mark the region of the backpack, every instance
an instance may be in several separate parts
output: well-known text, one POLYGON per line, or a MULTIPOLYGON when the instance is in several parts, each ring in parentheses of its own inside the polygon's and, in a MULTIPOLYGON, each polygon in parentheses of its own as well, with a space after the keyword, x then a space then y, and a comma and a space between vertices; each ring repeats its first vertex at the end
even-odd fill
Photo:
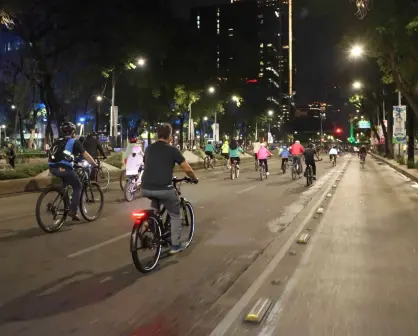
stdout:
POLYGON ((56 164, 60 164, 65 165, 71 167, 73 166, 72 162, 74 161, 73 151, 73 147, 76 140, 75 138, 63 137, 65 138, 60 138, 56 140, 48 153, 48 166, 55 166, 56 164))

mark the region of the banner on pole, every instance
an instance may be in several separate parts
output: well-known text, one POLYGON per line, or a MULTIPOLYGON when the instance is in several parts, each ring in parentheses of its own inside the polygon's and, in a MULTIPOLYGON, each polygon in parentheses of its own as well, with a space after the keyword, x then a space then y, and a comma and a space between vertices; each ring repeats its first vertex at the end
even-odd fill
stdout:
POLYGON ((406 106, 394 106, 393 109, 393 118, 394 122, 393 129, 393 143, 396 144, 405 144, 406 142, 406 106))

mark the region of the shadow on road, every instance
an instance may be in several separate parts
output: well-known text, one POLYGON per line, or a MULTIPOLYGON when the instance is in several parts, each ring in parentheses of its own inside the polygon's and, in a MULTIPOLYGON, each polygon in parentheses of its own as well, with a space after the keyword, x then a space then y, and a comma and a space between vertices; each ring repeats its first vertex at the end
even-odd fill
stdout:
MULTIPOLYGON (((23 230, 0 230, 0 243, 13 242, 27 239, 34 238, 47 235, 47 234, 38 227, 34 227, 29 229, 23 230)), ((53 234, 59 234, 69 230, 69 228, 64 227, 58 232, 53 234)))
MULTIPOLYGON (((103 301, 117 294, 143 277, 144 275, 138 272, 133 265, 129 264, 121 268, 116 269, 112 271, 99 273, 96 274, 88 271, 76 272, 71 275, 50 283, 40 288, 30 292, 5 304, 0 307, 0 324, 14 322, 41 319, 52 316, 71 311, 103 301)), ((171 260, 166 262, 162 262, 155 271, 150 273, 150 275, 178 262, 174 260, 171 260)))

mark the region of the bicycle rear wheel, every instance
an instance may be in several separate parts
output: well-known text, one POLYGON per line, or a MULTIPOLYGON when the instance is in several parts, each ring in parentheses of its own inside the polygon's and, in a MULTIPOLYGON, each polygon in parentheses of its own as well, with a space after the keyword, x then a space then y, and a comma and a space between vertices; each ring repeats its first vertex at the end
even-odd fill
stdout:
POLYGON ((264 166, 261 166, 260 169, 260 177, 261 181, 263 181, 265 174, 265 170, 264 166))
POLYGON ((136 268, 143 273, 147 273, 151 271, 156 267, 160 257, 162 248, 161 243, 161 230, 158 219, 152 215, 147 218, 142 220, 139 224, 135 224, 131 233, 130 248, 132 259, 136 268), (149 261, 147 262, 140 260, 139 251, 151 250, 155 249, 149 261))
POLYGON ((96 175, 96 181, 100 186, 103 189, 101 190, 105 190, 108 186, 110 182, 110 175, 109 170, 105 167, 102 166, 97 170, 96 175))
POLYGON ((295 180, 296 180, 297 176, 296 168, 293 166, 292 167, 292 179, 295 180))
POLYGON ((235 165, 232 165, 231 170, 230 168, 230 172, 231 180, 234 180, 236 176, 236 169, 235 165))
POLYGON ((103 192, 99 184, 95 182, 90 182, 90 186, 88 183, 84 185, 81 196, 80 201, 80 210, 81 214, 85 220, 89 221, 93 221, 97 219, 100 215, 103 209, 104 205, 104 199, 103 192), (90 214, 87 209, 87 205, 91 205, 92 204, 98 204, 98 209, 90 214))
POLYGON ((69 207, 68 200, 65 199, 64 189, 58 186, 51 186, 42 192, 39 197, 36 206, 36 218, 38 226, 46 233, 53 233, 59 231, 65 222, 68 213, 69 207), (49 196, 55 194, 57 194, 51 198, 54 199, 46 204, 46 209, 47 213, 53 216, 54 223, 51 227, 45 223, 42 218, 42 202, 49 196))
POLYGON ((192 242, 195 231, 195 216, 193 208, 190 202, 186 201, 184 201, 182 208, 183 213, 182 214, 182 236, 181 241, 185 243, 187 248, 191 243, 192 242), (185 239, 182 238, 185 237, 185 239))
POLYGON ((209 169, 210 163, 210 159, 207 155, 204 160, 204 167, 206 170, 209 169))
POLYGON ((136 192, 135 182, 129 179, 126 183, 124 189, 124 195, 125 199, 127 202, 131 202, 134 198, 135 190, 136 192))

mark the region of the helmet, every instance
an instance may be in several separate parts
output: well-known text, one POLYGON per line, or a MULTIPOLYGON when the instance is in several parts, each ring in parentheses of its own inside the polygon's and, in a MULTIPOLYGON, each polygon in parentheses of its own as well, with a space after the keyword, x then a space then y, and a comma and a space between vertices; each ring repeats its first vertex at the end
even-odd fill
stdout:
POLYGON ((283 149, 287 149, 287 146, 282 146, 283 149))
POLYGON ((300 144, 300 141, 298 140, 295 141, 296 144, 300 144))
POLYGON ((65 135, 71 135, 74 131, 75 133, 76 128, 75 124, 74 124, 71 122, 64 122, 61 126, 61 132, 65 135))
POLYGON ((96 136, 97 137, 98 136, 97 132, 92 132, 91 134, 92 136, 96 136))

